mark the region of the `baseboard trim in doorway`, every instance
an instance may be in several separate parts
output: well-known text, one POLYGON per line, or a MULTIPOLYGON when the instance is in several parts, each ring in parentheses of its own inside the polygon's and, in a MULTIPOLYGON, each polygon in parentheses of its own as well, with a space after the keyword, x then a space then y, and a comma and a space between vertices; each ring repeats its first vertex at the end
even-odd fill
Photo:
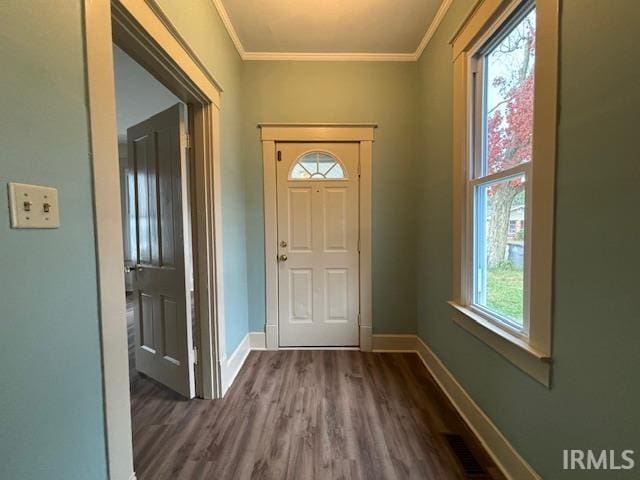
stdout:
POLYGON ((263 332, 249 332, 250 342, 250 346, 251 350, 266 350, 266 334, 263 332))
POLYGON ((372 338, 372 346, 374 352, 416 352, 416 335, 410 334, 374 334, 372 338))
POLYGON ((238 374, 251 350, 250 338, 251 338, 249 333, 247 333, 235 350, 226 360, 222 365, 221 372, 222 396, 224 396, 232 384, 238 374))
POLYGON ((137 480, 137 478, 135 472, 131 475, 131 476, 129 480, 137 480))

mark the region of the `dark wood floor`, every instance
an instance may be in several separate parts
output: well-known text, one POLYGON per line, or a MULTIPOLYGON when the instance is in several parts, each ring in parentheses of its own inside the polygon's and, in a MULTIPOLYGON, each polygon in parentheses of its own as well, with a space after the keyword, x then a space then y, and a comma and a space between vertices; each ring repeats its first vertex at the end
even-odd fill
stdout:
POLYGON ((221 400, 185 400, 144 376, 135 374, 132 384, 132 406, 134 457, 135 469, 139 480, 180 479, 429 479, 440 480, 465 478, 442 433, 461 433, 478 460, 491 475, 480 478, 503 479, 427 372, 417 356, 411 353, 363 353, 356 351, 279 351, 251 353, 227 396, 221 400))

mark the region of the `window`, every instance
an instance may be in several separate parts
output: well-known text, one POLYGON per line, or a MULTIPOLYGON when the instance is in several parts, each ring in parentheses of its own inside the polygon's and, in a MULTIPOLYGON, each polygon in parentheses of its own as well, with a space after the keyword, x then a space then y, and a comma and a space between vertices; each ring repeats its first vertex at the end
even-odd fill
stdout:
POLYGON ((343 166, 335 156, 327 152, 315 151, 306 153, 299 158, 292 168, 289 177, 290 180, 344 180, 346 177, 343 166))
POLYGON ((528 313, 525 309, 525 297, 529 287, 528 273, 525 268, 529 253, 526 231, 522 232, 521 249, 525 259, 513 256, 509 235, 515 233, 515 220, 512 216, 522 212, 526 218, 526 202, 532 152, 534 105, 535 27, 535 8, 533 4, 526 4, 498 29, 471 59, 473 98, 473 131, 474 147, 471 158, 472 164, 468 181, 473 203, 473 268, 471 273, 473 288, 472 305, 489 318, 519 334, 528 334, 528 313))
POLYGON ((530 0, 485 0, 474 10, 453 39, 454 76, 454 171, 456 186, 454 197, 454 252, 456 259, 452 305, 455 321, 543 383, 549 383, 553 225, 553 196, 556 120, 558 0, 542 0, 538 5, 530 0))

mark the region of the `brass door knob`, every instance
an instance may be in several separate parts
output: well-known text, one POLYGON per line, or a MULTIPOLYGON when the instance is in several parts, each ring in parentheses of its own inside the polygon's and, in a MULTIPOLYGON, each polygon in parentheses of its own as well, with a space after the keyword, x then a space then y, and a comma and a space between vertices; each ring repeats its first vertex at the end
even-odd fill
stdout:
POLYGON ((280 255, 279 259, 282 263, 283 262, 287 261, 288 258, 287 255, 281 254, 283 255, 280 255))

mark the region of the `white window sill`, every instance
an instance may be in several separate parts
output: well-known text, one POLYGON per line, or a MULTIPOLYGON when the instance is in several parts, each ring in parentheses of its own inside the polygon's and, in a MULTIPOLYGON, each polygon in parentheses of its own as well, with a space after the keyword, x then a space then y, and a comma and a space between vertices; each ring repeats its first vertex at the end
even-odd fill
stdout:
POLYGON ((492 348, 533 378, 547 387, 550 387, 551 367, 551 358, 535 349, 522 339, 501 328, 469 309, 450 300, 449 304, 453 309, 453 321, 461 327, 492 348))

